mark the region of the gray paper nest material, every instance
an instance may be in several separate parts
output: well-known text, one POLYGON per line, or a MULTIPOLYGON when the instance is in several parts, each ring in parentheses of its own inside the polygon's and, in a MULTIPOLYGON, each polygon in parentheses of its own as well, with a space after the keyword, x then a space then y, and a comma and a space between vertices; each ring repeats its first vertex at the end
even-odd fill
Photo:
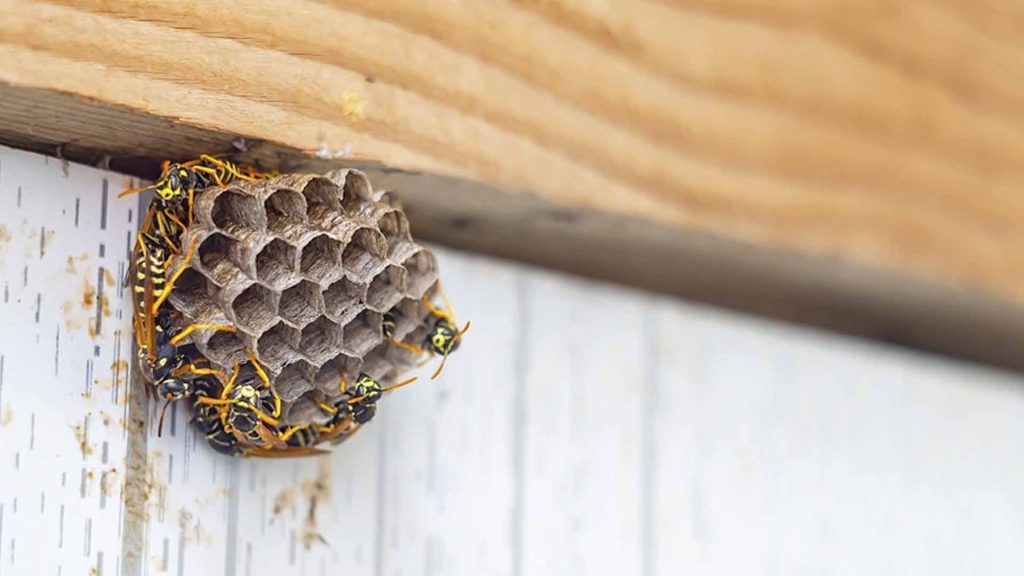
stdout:
POLYGON ((361 371, 387 385, 416 361, 413 355, 383 339, 382 316, 390 312, 397 321, 395 337, 419 344, 429 329, 430 315, 420 299, 435 290, 438 276, 435 255, 413 241, 406 216, 389 195, 374 191, 364 174, 351 170, 341 170, 322 175, 286 175, 267 181, 206 190, 195 198, 194 221, 182 242, 187 248, 198 239, 198 248, 168 300, 181 314, 176 329, 192 323, 233 324, 237 332, 196 331, 180 345, 185 349, 190 345, 213 365, 229 373, 234 363, 247 362, 246 349, 252 350, 269 375, 284 404, 283 418, 289 424, 306 424, 327 417, 316 408, 315 398, 338 399, 339 371, 352 383, 361 371))

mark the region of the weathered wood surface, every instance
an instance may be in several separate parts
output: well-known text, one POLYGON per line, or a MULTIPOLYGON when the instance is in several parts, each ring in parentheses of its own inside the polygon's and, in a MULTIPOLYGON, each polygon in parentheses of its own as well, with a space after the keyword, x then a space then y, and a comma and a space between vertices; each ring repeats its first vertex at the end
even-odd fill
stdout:
POLYGON ((0 390, 0 575, 81 574, 136 576, 148 574, 268 575, 593 574, 1018 574, 1024 558, 1024 451, 1024 383, 1019 376, 707 308, 447 250, 439 250, 441 269, 460 318, 473 320, 472 332, 437 382, 421 381, 383 400, 377 419, 327 459, 294 461, 229 460, 211 452, 175 409, 162 439, 124 426, 133 417, 124 402, 131 305, 101 270, 121 273, 134 203, 111 198, 127 178, 0 147, 0 390), (107 203, 84 202, 107 188, 107 203), (132 454, 129 439, 144 449, 132 454))
POLYGON ((359 163, 400 181, 425 238, 672 293, 1007 365, 1021 366, 1007 350, 1020 349, 1024 279, 1024 201, 1024 157, 1021 12, 1013 0, 882 2, 785 0, 613 1, 346 0, 267 3, 255 0, 56 0, 10 0, 0 5, 0 142, 141 170, 132 160, 193 157, 199 152, 228 151, 239 136, 252 143, 251 157, 282 167, 359 163), (322 148, 338 159, 309 162, 303 152, 322 148), (980 319, 979 338, 963 338, 963 323, 980 319), (879 296, 878 282, 894 288, 879 296))

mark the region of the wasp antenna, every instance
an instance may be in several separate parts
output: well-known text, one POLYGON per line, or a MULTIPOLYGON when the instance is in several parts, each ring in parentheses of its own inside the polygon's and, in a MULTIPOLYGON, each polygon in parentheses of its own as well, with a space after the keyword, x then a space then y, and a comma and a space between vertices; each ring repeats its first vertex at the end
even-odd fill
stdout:
POLYGON ((147 185, 149 186, 140 187, 129 189, 123 191, 118 194, 117 198, 120 198, 139 193, 146 191, 155 189, 153 185, 147 185))
POLYGON ((446 363, 448 357, 451 351, 452 346, 449 346, 444 354, 440 363, 435 371, 430 378, 431 380, 435 380, 439 375, 442 371, 446 363))
POLYGON ((385 392, 397 389, 408 385, 416 381, 419 377, 413 377, 402 382, 385 387, 381 389, 381 392, 385 392))
POLYGON ((457 341, 468 331, 472 323, 468 321, 467 322, 463 329, 459 331, 453 339, 451 344, 447 348, 438 367, 432 375, 430 379, 435 380, 439 375, 443 369, 455 343, 457 341))
POLYGON ((158 437, 162 437, 162 429, 166 412, 171 402, 170 400, 166 400, 161 412, 158 424, 158 437))

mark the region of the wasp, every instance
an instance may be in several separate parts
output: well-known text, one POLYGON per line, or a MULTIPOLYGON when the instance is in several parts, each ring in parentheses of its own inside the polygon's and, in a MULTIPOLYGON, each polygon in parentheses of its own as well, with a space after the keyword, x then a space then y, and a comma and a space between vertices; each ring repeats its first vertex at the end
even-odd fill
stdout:
POLYGON ((384 336, 398 346, 411 352, 416 355, 431 354, 439 355, 443 358, 430 379, 436 379, 443 369, 449 355, 459 348, 462 337, 469 330, 471 323, 467 322, 461 330, 456 328, 457 324, 454 317, 454 309, 438 283, 438 290, 444 302, 444 308, 437 307, 431 301, 429 295, 424 295, 422 299, 423 304, 435 319, 434 324, 426 335, 422 346, 395 340, 394 336, 396 325, 396 319, 390 313, 385 315, 383 325, 383 332, 384 336))
POLYGON ((366 424, 375 416, 378 402, 385 392, 400 388, 416 381, 417 377, 384 387, 366 373, 360 373, 350 391, 344 374, 339 374, 339 388, 341 395, 338 401, 333 404, 319 403, 320 408, 331 415, 331 419, 322 427, 321 432, 337 432, 347 420, 351 419, 355 424, 360 425, 366 424))
POLYGON ((224 431, 233 434, 237 440, 249 446, 268 447, 284 447, 284 443, 271 430, 280 426, 281 400, 273 388, 267 375, 255 357, 251 350, 247 350, 250 362, 256 373, 256 377, 249 377, 238 382, 242 365, 235 363, 230 378, 219 370, 191 365, 187 367, 187 371, 200 376, 213 376, 223 383, 219 396, 197 395, 194 402, 204 405, 218 407, 217 411, 224 431))
POLYGON ((149 191, 154 192, 155 198, 147 215, 147 222, 175 252, 181 250, 180 239, 192 220, 195 191, 214 186, 222 187, 239 180, 251 182, 273 178, 278 174, 271 172, 262 172, 248 166, 242 166, 226 160, 203 154, 196 160, 174 164, 168 161, 163 162, 161 177, 151 185, 126 190, 120 193, 118 197, 149 191))
POLYGON ((220 398, 222 388, 214 380, 206 378, 196 378, 193 383, 194 391, 192 398, 192 406, 194 414, 194 423, 206 438, 209 445, 217 452, 228 455, 237 455, 241 453, 242 449, 235 435, 225 429, 220 413, 221 407, 201 402, 198 398, 220 398))
POLYGON ((172 309, 164 303, 195 251, 197 241, 193 243, 182 265, 169 279, 166 275, 170 254, 167 246, 157 237, 141 231, 137 239, 128 273, 133 293, 133 328, 140 362, 144 372, 148 373, 159 395, 167 400, 161 415, 158 430, 162 430, 163 418, 169 403, 187 396, 189 392, 188 381, 179 377, 179 369, 190 360, 178 353, 177 346, 182 340, 196 330, 205 329, 224 331, 234 331, 235 327, 228 325, 197 323, 172 334, 172 309))
MULTIPOLYGON (((271 432, 259 428, 265 425, 258 421, 249 432, 242 432, 237 427, 247 428, 249 424, 240 422, 245 417, 227 415, 225 405, 205 401, 200 398, 221 399, 224 387, 215 379, 197 378, 194 384, 193 409, 195 414, 194 423, 207 440, 208 444, 217 452, 232 456, 248 456, 268 458, 317 455, 327 453, 322 450, 311 448, 318 433, 314 432, 312 441, 306 434, 296 434, 282 445, 283 439, 279 439, 268 442, 271 432), (234 417, 233 424, 236 428, 229 430, 224 420, 232 421, 234 417)), ((263 409, 269 409, 268 402, 264 398, 263 409)))

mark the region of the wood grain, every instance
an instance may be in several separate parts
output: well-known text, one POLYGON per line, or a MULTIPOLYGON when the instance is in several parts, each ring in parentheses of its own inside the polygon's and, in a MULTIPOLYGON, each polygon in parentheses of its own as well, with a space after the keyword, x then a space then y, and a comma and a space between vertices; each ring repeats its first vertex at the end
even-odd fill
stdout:
MULTIPOLYGON (((71 158, 109 157, 184 158, 201 151, 226 151, 238 136, 257 143, 251 157, 284 168, 350 163, 408 175, 412 209, 434 210, 448 221, 503 221, 513 233, 493 252, 576 270, 577 247, 586 243, 579 227, 563 223, 570 241, 528 252, 516 238, 538 231, 518 210, 522 200, 591 224, 644 265, 624 275, 612 257, 586 265, 586 273, 692 296, 687 270, 666 271, 665 258, 643 258, 649 247, 622 229, 646 226, 659 253, 681 261, 683 232, 818 260, 819 274, 836 261, 958 287, 1018 305, 1024 302, 1024 232, 1017 224, 1024 215, 1024 98, 1020 11, 1010 0, 885 2, 732 0, 687 2, 530 0, 504 1, 339 0, 274 4, 259 1, 17 0, 0 5, 0 139, 37 150, 51 144, 71 158), (462 192, 435 201, 434 175, 462 192), (344 157, 326 163, 309 160, 308 152, 323 147, 344 157)), ((451 240, 459 235, 440 227, 425 230, 426 236, 451 240)))

